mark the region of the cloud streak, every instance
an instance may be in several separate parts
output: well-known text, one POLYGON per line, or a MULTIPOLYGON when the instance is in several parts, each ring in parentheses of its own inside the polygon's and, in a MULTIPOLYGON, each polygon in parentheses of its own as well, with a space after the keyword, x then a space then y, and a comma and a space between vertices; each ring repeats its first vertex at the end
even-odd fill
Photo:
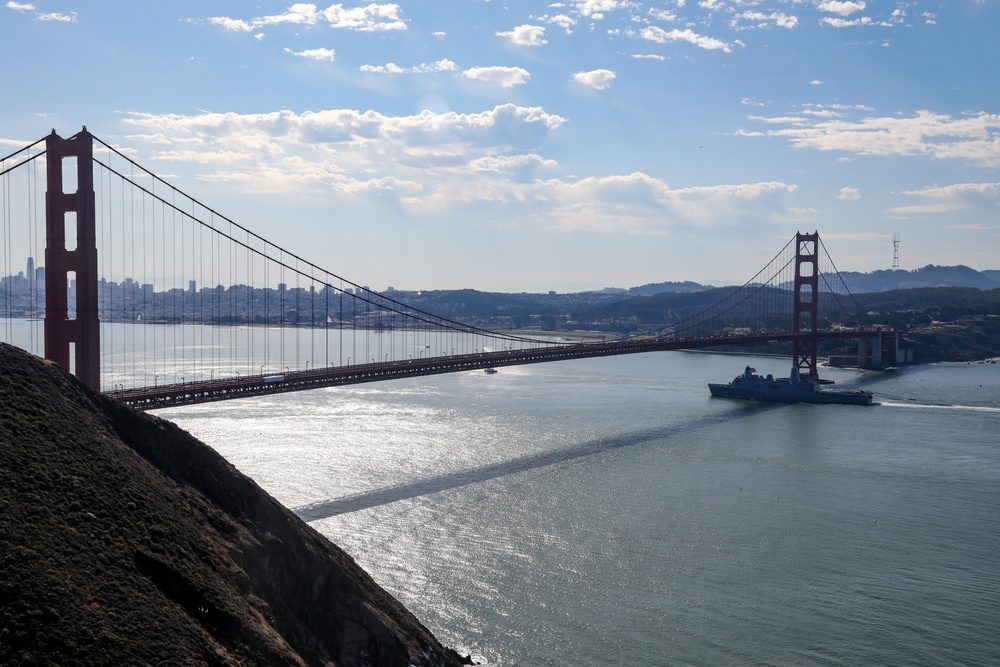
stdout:
POLYGON ((959 160, 983 167, 1000 167, 1000 115, 982 112, 959 118, 930 111, 920 111, 910 117, 869 117, 858 120, 828 119, 818 115, 814 111, 800 116, 770 117, 751 116, 751 120, 769 125, 786 125, 783 129, 768 130, 756 134, 787 139, 796 148, 853 153, 859 155, 925 157, 946 160, 959 160))
POLYGON ((370 32, 401 30, 407 30, 406 22, 400 17, 398 4, 371 4, 347 9, 341 4, 335 4, 321 10, 314 4, 298 3, 293 5, 284 13, 253 18, 248 20, 228 17, 209 17, 204 22, 230 31, 251 32, 268 26, 287 25, 311 26, 324 24, 331 28, 370 32))
POLYGON ((720 50, 727 53, 732 53, 731 45, 721 40, 696 33, 690 29, 673 29, 668 31, 655 26, 642 29, 639 33, 639 37, 658 44, 664 44, 668 42, 685 42, 706 50, 720 50))
POLYGON ((1000 183, 992 182, 984 183, 967 183, 930 187, 919 190, 903 191, 904 195, 917 198, 930 203, 895 207, 889 210, 892 214, 933 214, 960 211, 978 210, 993 213, 1000 211, 1000 183))

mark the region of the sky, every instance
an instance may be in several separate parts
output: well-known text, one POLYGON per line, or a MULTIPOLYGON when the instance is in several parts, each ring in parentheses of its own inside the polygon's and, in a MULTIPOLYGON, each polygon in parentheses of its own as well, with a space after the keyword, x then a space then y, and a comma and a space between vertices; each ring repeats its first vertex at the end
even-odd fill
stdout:
POLYGON ((819 232, 838 269, 864 272, 892 268, 894 234, 899 234, 899 267, 912 270, 929 264, 1000 268, 1000 0, 567 0, 560 2, 453 0, 320 4, 255 1, 0 0, 0 152, 4 155, 53 131, 68 137, 83 127, 222 214, 331 272, 372 288, 563 292, 689 280, 712 285, 741 284, 763 267, 797 231, 819 232))

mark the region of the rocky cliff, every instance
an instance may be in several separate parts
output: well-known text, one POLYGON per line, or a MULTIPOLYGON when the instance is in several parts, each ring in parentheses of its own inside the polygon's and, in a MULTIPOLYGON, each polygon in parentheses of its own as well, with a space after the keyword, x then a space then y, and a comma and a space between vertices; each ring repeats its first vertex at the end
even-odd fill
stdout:
POLYGON ((300 665, 449 666, 465 662, 455 652, 444 647, 395 599, 379 587, 349 556, 288 511, 215 452, 169 422, 125 408, 87 388, 59 368, 0 343, 0 664, 300 665))

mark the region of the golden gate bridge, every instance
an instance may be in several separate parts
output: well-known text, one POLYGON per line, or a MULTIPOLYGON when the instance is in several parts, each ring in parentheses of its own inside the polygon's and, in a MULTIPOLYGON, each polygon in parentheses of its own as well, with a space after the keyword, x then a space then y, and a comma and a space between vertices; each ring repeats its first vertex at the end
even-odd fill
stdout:
POLYGON ((864 315, 838 273, 818 234, 797 233, 755 276, 714 305, 676 318, 657 330, 592 342, 567 343, 550 336, 492 330, 427 312, 342 277, 261 236, 178 189, 85 129, 65 140, 54 132, 0 159, 3 248, 0 272, 3 328, 0 338, 61 365, 89 386, 136 408, 148 409, 374 381, 544 362, 656 351, 789 343, 793 365, 803 377, 817 377, 817 349, 822 339, 858 340, 861 364, 877 366, 894 360, 895 333, 864 325, 864 315))

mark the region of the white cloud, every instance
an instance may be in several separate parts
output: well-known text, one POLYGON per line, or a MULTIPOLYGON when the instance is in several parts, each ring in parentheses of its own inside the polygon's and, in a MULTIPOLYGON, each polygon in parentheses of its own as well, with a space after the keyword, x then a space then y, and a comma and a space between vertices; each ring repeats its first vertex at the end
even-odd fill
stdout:
POLYGON ((124 120, 141 132, 129 140, 165 146, 170 149, 152 154, 153 159, 199 164, 204 168, 199 179, 234 183, 251 192, 284 192, 316 197, 345 196, 376 190, 384 197, 390 191, 402 197, 401 184, 405 184, 406 197, 433 197, 450 181, 483 172, 483 166, 471 167, 473 160, 511 153, 528 154, 545 142, 549 134, 564 122, 564 118, 546 113, 541 108, 506 104, 475 114, 421 112, 411 116, 388 116, 377 112, 342 109, 300 113, 282 111, 265 114, 210 113, 189 116, 130 113, 124 120))
POLYGON ((914 117, 870 117, 855 121, 840 119, 822 119, 810 116, 769 118, 751 117, 756 121, 774 125, 789 125, 786 129, 770 130, 765 133, 769 136, 787 138, 796 148, 809 148, 825 151, 843 151, 860 155, 889 156, 924 156, 933 158, 962 160, 978 166, 994 168, 1000 166, 1000 115, 980 113, 958 118, 921 110, 914 117))
POLYGON ((858 200, 862 197, 859 189, 851 187, 844 187, 840 189, 837 198, 839 200, 858 200))
POLYGON ((732 28, 738 30, 755 29, 767 29, 775 26, 790 29, 795 28, 798 23, 798 19, 795 15, 790 15, 780 12, 774 12, 767 14, 757 11, 746 11, 736 15, 731 20, 730 24, 732 28))
POLYGON ((419 74, 448 71, 452 72, 457 71, 457 66, 454 62, 447 59, 443 59, 431 64, 423 63, 414 67, 404 68, 392 63, 378 66, 370 65, 363 65, 358 68, 361 72, 377 73, 400 74, 419 74))
POLYGON ((841 16, 848 16, 859 11, 863 11, 866 7, 866 3, 864 0, 852 1, 826 0, 817 4, 817 8, 821 11, 837 14, 841 16))
POLYGON ((212 17, 205 20, 210 24, 231 31, 236 31, 249 32, 254 30, 254 26, 247 22, 239 19, 234 19, 226 17, 212 17))
POLYGON ((564 14, 560 14, 553 16, 546 16, 540 17, 540 20, 556 25, 564 29, 567 34, 571 34, 573 27, 577 24, 577 20, 564 14))
POLYGON ((463 76, 472 79, 492 83, 500 86, 504 88, 509 88, 523 84, 530 78, 530 74, 524 69, 517 67, 491 66, 493 67, 478 67, 470 68, 462 72, 463 76))
POLYGON ((949 213, 961 210, 963 207, 953 204, 931 204, 929 205, 921 205, 892 207, 887 211, 892 214, 899 215, 926 214, 930 215, 935 214, 949 213))
POLYGON ((820 23, 837 28, 842 28, 860 26, 870 26, 875 25, 870 17, 862 17, 852 20, 848 20, 837 18, 825 17, 820 19, 820 23))
POLYGON ((648 15, 654 20, 666 22, 674 22, 678 20, 677 15, 672 10, 664 9, 650 8, 648 11, 648 15))
POLYGON ((614 72, 604 69, 599 69, 587 72, 581 72, 573 74, 573 79, 580 84, 592 87, 598 90, 603 90, 608 88, 611 82, 616 76, 614 72))
POLYGON ((496 36, 507 37, 515 44, 525 46, 540 46, 546 44, 547 40, 544 38, 546 27, 529 25, 521 25, 508 32, 497 32, 496 36))
POLYGON ((321 48, 305 50, 297 52, 287 48, 284 51, 298 57, 315 60, 334 62, 335 60, 335 51, 332 49, 321 48))
POLYGON ((642 38, 660 44, 670 41, 684 41, 707 50, 721 50, 727 53, 731 53, 731 46, 720 40, 700 35, 689 29, 682 30, 676 29, 667 31, 655 26, 642 29, 639 34, 642 38))
POLYGON ((570 4, 574 7, 576 12, 582 16, 596 20, 602 20, 606 12, 629 8, 636 5, 629 0, 573 0, 570 4))
POLYGON ((11 1, 7 2, 5 6, 10 9, 18 11, 35 11, 36 7, 31 4, 24 4, 11 1))
POLYGON ((76 11, 68 14, 58 13, 39 13, 36 18, 40 21, 73 22, 77 22, 78 20, 76 11))
POLYGON ((966 183, 933 187, 912 191, 903 191, 904 195, 921 198, 932 202, 928 204, 896 207, 889 211, 898 214, 912 214, 916 213, 929 214, 974 209, 988 211, 994 215, 1000 208, 1000 183, 994 182, 966 183))
POLYGON ((839 118, 843 116, 842 113, 832 109, 820 108, 806 108, 801 112, 805 115, 820 118, 839 118))
POLYGON ((529 182, 539 168, 553 168, 558 165, 554 160, 546 159, 537 154, 520 154, 522 155, 499 156, 488 156, 471 160, 469 165, 474 171, 489 172, 507 177, 519 182, 529 182))
POLYGON ((228 30, 249 32, 263 27, 286 24, 311 26, 326 23, 330 28, 345 29, 366 32, 397 30, 407 30, 407 24, 399 17, 399 4, 380 4, 372 3, 361 7, 346 8, 341 4, 332 5, 320 11, 315 4, 297 3, 290 6, 286 13, 259 17, 248 20, 225 17, 211 17, 204 20, 208 23, 228 30))
POLYGON ((341 4, 333 5, 321 12, 322 17, 329 23, 331 27, 367 31, 407 30, 406 23, 399 18, 399 4, 377 4, 373 3, 362 7, 346 8, 341 4))
POLYGON ((902 194, 920 197, 948 197, 948 198, 985 195, 993 199, 1000 198, 1000 183, 957 183, 953 185, 948 185, 918 190, 905 190, 902 194))
POLYGON ((300 113, 282 111, 265 114, 207 113, 192 116, 132 113, 124 118, 138 133, 127 138, 131 144, 153 146, 150 159, 198 166, 201 180, 227 184, 246 192, 292 195, 299 199, 366 203, 406 208, 407 212, 434 215, 447 211, 481 220, 493 218, 519 221, 552 230, 576 230, 662 236, 679 227, 715 227, 789 221, 796 213, 786 202, 797 186, 780 183, 755 183, 672 189, 665 182, 643 173, 583 178, 562 176, 540 180, 539 171, 555 171, 559 165, 538 151, 566 120, 539 109, 506 104, 474 114, 422 112, 411 116, 388 116, 377 112, 340 109, 300 113))
POLYGON ((537 184, 537 197, 543 197, 550 207, 547 227, 566 231, 621 232, 632 234, 663 235, 678 227, 714 228, 762 220, 777 221, 790 217, 790 210, 782 200, 796 190, 796 186, 773 182, 671 189, 665 182, 638 171, 627 175, 587 178, 573 182, 551 181, 537 184))

